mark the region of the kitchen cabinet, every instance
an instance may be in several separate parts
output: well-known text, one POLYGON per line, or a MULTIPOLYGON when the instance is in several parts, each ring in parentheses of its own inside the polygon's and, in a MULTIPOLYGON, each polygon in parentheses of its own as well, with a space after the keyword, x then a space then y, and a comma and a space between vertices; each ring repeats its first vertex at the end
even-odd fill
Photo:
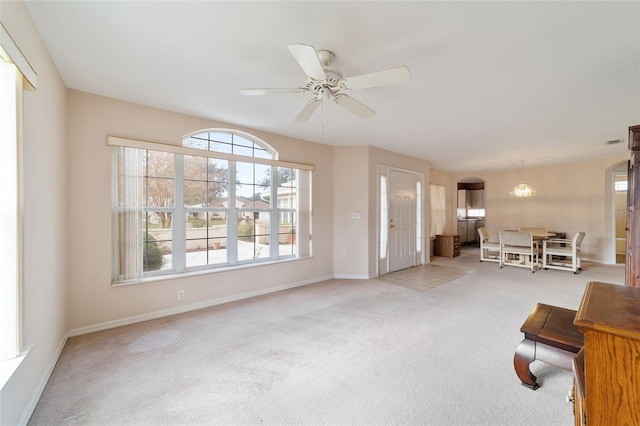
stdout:
POLYGON ((477 220, 468 220, 467 223, 467 242, 474 242, 479 240, 479 237, 477 231, 477 220))
POLYGON ((458 200, 457 207, 460 208, 465 208, 467 207, 466 194, 467 191, 463 189, 459 190, 458 191, 458 200))
POLYGON ((467 226, 467 221, 465 220, 459 220, 457 224, 457 232, 460 236, 461 240, 461 243, 465 243, 468 241, 467 226))
POLYGON ((479 241, 479 237, 477 231, 478 228, 477 223, 478 221, 474 219, 463 219, 457 221, 457 233, 461 236, 461 240, 462 244, 479 241))

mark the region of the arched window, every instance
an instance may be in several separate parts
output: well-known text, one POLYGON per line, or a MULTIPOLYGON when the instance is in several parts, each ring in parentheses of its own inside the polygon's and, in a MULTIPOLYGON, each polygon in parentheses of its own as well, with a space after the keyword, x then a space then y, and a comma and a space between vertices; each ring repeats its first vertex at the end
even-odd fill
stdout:
POLYGON ((118 147, 115 163, 114 230, 114 282, 119 283, 148 277, 224 267, 240 267, 261 262, 310 256, 310 194, 311 166, 279 161, 278 152, 265 142, 246 133, 227 129, 209 129, 184 136, 181 147, 109 137, 109 144, 118 147))
POLYGON ((183 146, 198 149, 206 150, 221 153, 232 154, 250 157, 268 159, 278 159, 277 151, 266 143, 246 133, 242 132, 224 129, 213 129, 209 131, 200 131, 186 136, 183 140, 183 146))

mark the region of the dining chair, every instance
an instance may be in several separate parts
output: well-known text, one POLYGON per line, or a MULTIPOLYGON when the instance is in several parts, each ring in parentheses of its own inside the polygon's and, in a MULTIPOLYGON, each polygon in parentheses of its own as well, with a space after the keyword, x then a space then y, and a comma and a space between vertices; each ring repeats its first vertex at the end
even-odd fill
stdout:
POLYGON ((530 232, 533 234, 535 250, 536 249, 538 260, 542 254, 542 245, 540 244, 541 240, 547 238, 540 236, 545 236, 548 232, 547 228, 531 227, 520 227, 519 230, 521 232, 530 232))
POLYGON ((532 233, 530 232, 510 231, 500 231, 500 269, 505 265, 529 268, 533 274, 537 266, 537 252, 532 233), (518 260, 509 260, 510 256, 517 255, 518 260))
POLYGON ((500 262, 500 243, 499 236, 490 236, 486 228, 482 227, 478 229, 478 233, 480 238, 480 262, 487 261, 496 262, 500 262))
POLYGON ((543 241, 543 262, 542 267, 546 269, 570 270, 576 275, 578 270, 581 270, 581 255, 580 246, 585 236, 585 232, 577 232, 572 239, 551 239, 543 241), (553 256, 562 256, 565 258, 560 261, 557 257, 554 261, 553 256))

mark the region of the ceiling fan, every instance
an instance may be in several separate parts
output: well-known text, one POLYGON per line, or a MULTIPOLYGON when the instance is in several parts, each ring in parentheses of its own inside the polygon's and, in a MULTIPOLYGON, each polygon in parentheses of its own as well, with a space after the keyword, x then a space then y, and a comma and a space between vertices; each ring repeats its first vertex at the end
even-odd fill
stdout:
POLYGON ((244 89, 240 92, 246 96, 256 95, 302 93, 309 93, 313 95, 294 120, 297 123, 305 123, 322 103, 325 98, 330 99, 340 106, 363 118, 367 118, 375 115, 375 111, 346 94, 351 91, 376 87, 403 82, 409 80, 410 72, 406 65, 381 71, 346 78, 337 70, 329 67, 335 57, 333 52, 326 50, 316 50, 313 46, 302 44, 289 44, 289 49, 307 76, 304 86, 296 88, 278 88, 244 89))

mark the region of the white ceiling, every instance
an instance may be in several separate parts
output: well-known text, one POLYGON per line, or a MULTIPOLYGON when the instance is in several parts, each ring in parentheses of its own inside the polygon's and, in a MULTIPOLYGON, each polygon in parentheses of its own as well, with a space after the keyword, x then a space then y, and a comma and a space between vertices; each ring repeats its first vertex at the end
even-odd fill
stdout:
POLYGON ((371 145, 429 160, 434 168, 450 171, 474 171, 518 168, 524 158, 525 167, 584 160, 627 153, 627 127, 640 123, 640 2, 401 2, 323 1, 319 2, 119 1, 29 1, 25 2, 67 86, 74 89, 331 145, 371 145), (412 73, 408 83, 351 92, 351 96, 378 112, 373 118, 364 120, 330 102, 324 106, 322 133, 320 108, 307 124, 294 124, 293 119, 311 95, 294 94, 246 97, 239 94, 242 88, 299 87, 306 77, 286 46, 292 43, 304 43, 336 53, 334 64, 345 77, 406 65, 412 73), (605 145, 606 140, 625 139, 623 144, 605 145))

